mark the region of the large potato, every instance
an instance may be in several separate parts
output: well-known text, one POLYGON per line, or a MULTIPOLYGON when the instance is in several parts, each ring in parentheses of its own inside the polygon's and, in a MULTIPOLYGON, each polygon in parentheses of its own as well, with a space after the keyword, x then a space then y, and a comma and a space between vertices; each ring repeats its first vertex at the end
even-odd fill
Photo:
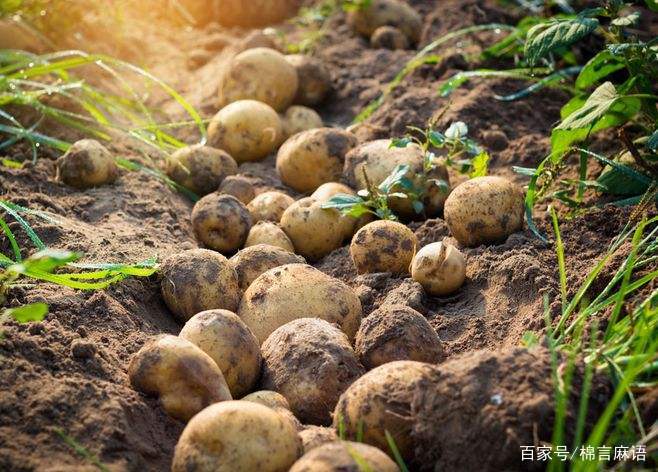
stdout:
POLYGON ((350 247, 350 253, 358 274, 368 273, 387 272, 398 274, 408 273, 411 262, 415 253, 418 242, 414 233, 407 227, 401 223, 385 220, 378 220, 364 226, 354 235, 350 247))
POLYGON ((255 196, 255 189, 249 180, 245 177, 241 175, 233 175, 225 178, 219 187, 218 192, 228 194, 234 196, 244 204, 247 205, 255 196))
POLYGON ((237 274, 227 259, 219 253, 205 249, 192 249, 172 256, 166 259, 160 268, 161 284, 161 293, 166 304, 179 321, 185 322, 194 315, 202 311, 213 309, 224 309, 233 311, 237 309, 241 296, 237 274))
POLYGON ((331 78, 329 72, 324 65, 321 60, 305 54, 285 55, 287 61, 295 67, 299 78, 299 83, 297 93, 294 102, 306 106, 312 106, 320 104, 331 90, 331 78))
POLYGON ((344 166, 345 154, 357 144, 356 138, 353 134, 340 129, 320 128, 303 132, 291 137, 282 145, 277 154, 276 167, 282 182, 300 192, 311 192, 318 188, 321 184, 339 180, 344 166))
POLYGON ((234 159, 224 151, 199 144, 179 149, 167 161, 166 172, 169 177, 179 184, 200 195, 204 195, 216 191, 226 177, 237 173, 238 167, 234 159))
POLYGON ((56 179, 70 186, 80 189, 85 189, 114 182, 118 175, 118 168, 114 158, 108 149, 96 140, 84 139, 74 143, 63 156, 56 161, 57 171, 56 179))
POLYGON ((428 294, 436 296, 447 295, 454 292, 460 288, 464 282, 466 273, 466 266, 464 257, 458 249, 445 242, 435 242, 421 248, 414 257, 411 267, 411 274, 413 279, 421 284, 428 294))
POLYGON ((289 472, 361 472, 365 470, 381 472, 400 472, 397 464, 383 452, 375 447, 360 443, 348 441, 333 441, 319 446, 304 454, 291 468, 289 472))
POLYGON ((230 195, 214 193, 204 197, 195 204, 192 213, 192 225, 197 239, 207 247, 223 253, 232 253, 243 246, 251 227, 252 221, 249 211, 242 202, 230 195))
POLYGON ((207 406, 213 403, 232 399, 231 394, 221 371, 212 359, 194 344, 184 339, 170 335, 161 335, 147 342, 133 357, 128 368, 128 375, 134 388, 147 394, 157 395, 165 411, 171 416, 182 421, 186 421, 207 406))
POLYGON ((240 100, 256 100, 270 106, 278 112, 283 112, 291 105, 297 92, 299 80, 296 69, 286 60, 284 55, 275 50, 267 48, 252 48, 237 55, 231 60, 223 74, 219 88, 220 103, 224 105, 240 100))
POLYGON ((463 245, 473 247, 483 244, 491 244, 504 241, 511 234, 522 229, 524 216, 524 197, 522 189, 505 178, 494 176, 474 178, 463 183, 456 187, 445 202, 445 220, 453 236, 463 245))
POLYGON ((301 441, 293 424, 288 419, 271 408, 248 401, 230 401, 212 405, 195 416, 186 426, 176 446, 171 472, 247 472, 251 471, 266 472, 286 472, 302 452, 301 441))
POLYGON ((267 221, 279 222, 284 212, 295 200, 287 194, 277 191, 268 191, 260 194, 250 201, 247 207, 252 217, 253 222, 257 222, 262 220, 267 221))
POLYGON ((272 332, 262 345, 263 365, 261 384, 263 388, 279 392, 287 399, 294 414, 304 423, 326 425, 331 422, 331 415, 340 395, 354 381, 364 373, 364 369, 358 361, 346 335, 334 325, 324 320, 316 318, 304 318, 291 321, 272 332))
POLYGON ((274 151, 281 142, 283 137, 283 129, 280 117, 269 105, 253 100, 241 100, 230 104, 221 109, 212 119, 208 127, 208 145, 224 150, 230 154, 238 163, 261 160, 274 151))
POLYGON ((300 263, 306 262, 303 257, 296 255, 289 251, 276 247, 265 244, 259 244, 257 245, 244 248, 231 258, 229 262, 236 272, 238 277, 239 285, 242 290, 246 290, 257 277, 271 269, 287 264, 300 263))
POLYGON ((312 317, 320 318, 339 325, 352 340, 360 323, 362 310, 359 298, 348 286, 341 281, 329 276, 310 266, 302 264, 290 264, 269 270, 258 277, 245 292, 239 307, 238 314, 252 330, 261 343, 278 327, 296 319, 312 317))
POLYGON ((322 119, 318 113, 310 108, 303 106, 295 105, 288 108, 282 119, 284 134, 286 138, 287 138, 301 132, 313 129, 321 128, 323 127, 323 123, 322 119))
POLYGON ((294 253, 294 247, 290 239, 278 224, 268 221, 258 221, 250 230, 245 244, 245 248, 258 245, 268 245, 280 248, 291 253, 294 253))
POLYGON ((422 17, 408 4, 398 0, 372 0, 366 7, 355 9, 348 14, 348 22, 352 28, 362 35, 370 38, 376 29, 382 26, 392 26, 397 28, 405 34, 411 43, 418 43, 422 29, 422 17))
POLYGON ((259 343, 251 331, 235 313, 227 310, 208 310, 197 314, 187 321, 179 335, 182 338, 192 342, 212 358, 220 369, 234 398, 239 398, 252 390, 260 376, 261 359, 259 343))

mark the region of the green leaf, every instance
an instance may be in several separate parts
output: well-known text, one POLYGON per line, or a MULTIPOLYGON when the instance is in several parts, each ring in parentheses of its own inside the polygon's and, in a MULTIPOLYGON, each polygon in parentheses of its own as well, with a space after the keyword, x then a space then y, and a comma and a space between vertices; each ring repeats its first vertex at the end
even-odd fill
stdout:
POLYGON ((635 25, 638 21, 640 17, 640 12, 633 12, 628 15, 621 17, 616 18, 611 21, 612 26, 613 25, 622 27, 635 25))
POLYGON ((327 209, 339 209, 348 208, 352 206, 363 202, 362 198, 358 196, 346 194, 337 194, 327 201, 322 204, 322 208, 327 209))
POLYGON ((409 137, 404 137, 402 138, 396 138, 392 139, 389 148, 405 148, 414 141, 409 137))
POLYGON ((439 148, 443 146, 446 140, 446 137, 440 132, 434 130, 430 130, 428 138, 431 145, 437 148, 439 148))
POLYGON ((529 331, 526 331, 522 336, 521 340, 521 344, 523 347, 530 348, 534 347, 538 345, 539 345, 539 338, 537 334, 533 332, 529 331))
POLYGON ((645 0, 647 7, 653 11, 658 11, 658 1, 654 0, 645 0))
POLYGON ((49 309, 47 304, 43 303, 35 303, 26 305, 15 308, 6 309, 5 314, 13 318, 20 323, 25 323, 29 322, 42 321, 48 313, 49 309))
POLYGON ((488 165, 490 158, 489 154, 485 150, 480 153, 471 160, 471 166, 472 168, 468 176, 471 178, 486 176, 488 172, 488 165))
POLYGON ((581 89, 587 89, 612 73, 625 67, 623 60, 613 54, 608 50, 603 50, 589 60, 580 73, 575 82, 576 88, 581 89))
POLYGON ((514 172, 524 176, 533 177, 535 174, 537 170, 536 168, 529 168, 517 166, 513 166, 512 169, 514 172))
POLYGON ((61 267, 80 258, 81 254, 68 251, 63 251, 50 249, 46 249, 36 253, 21 263, 9 267, 8 270, 23 274, 35 271, 50 273, 57 268, 61 267))
POLYGON ((539 60, 545 57, 559 48, 568 47, 589 34, 595 30, 599 25, 598 19, 582 16, 578 16, 574 18, 564 19, 553 19, 535 26, 530 29, 527 36, 524 52, 529 64, 533 66, 537 64, 539 60))
POLYGON ((388 177, 384 181, 379 184, 378 189, 383 193, 387 194, 405 177, 410 170, 410 166, 406 164, 404 165, 398 165, 388 177))
POLYGON ((650 150, 654 152, 658 151, 658 129, 656 129, 649 138, 646 144, 646 145, 650 150))
POLYGON ((412 206, 414 210, 417 214, 421 214, 424 210, 424 205, 421 201, 417 200, 413 200, 415 201, 412 201, 412 206))

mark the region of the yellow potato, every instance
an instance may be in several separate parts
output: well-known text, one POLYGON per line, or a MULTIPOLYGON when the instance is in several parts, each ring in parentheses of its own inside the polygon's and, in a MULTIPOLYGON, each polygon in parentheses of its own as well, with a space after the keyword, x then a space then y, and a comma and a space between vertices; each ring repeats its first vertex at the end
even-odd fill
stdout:
POLYGON ((288 252, 294 253, 294 247, 290 239, 277 223, 266 221, 258 221, 250 230, 244 246, 246 248, 258 245, 267 245, 276 247, 288 252))
POLYGON ((407 227, 400 223, 384 220, 380 220, 368 224, 363 227, 354 235, 350 247, 350 253, 358 274, 368 273, 387 272, 398 274, 407 274, 418 244, 415 234, 407 227))
POLYGON ((107 148, 97 141, 90 139, 83 139, 74 143, 63 156, 56 161, 57 171, 56 179, 70 186, 80 189, 85 189, 111 183, 115 181, 118 175, 118 169, 114 157, 107 148))
POLYGON ((365 470, 381 472, 400 472, 395 462, 379 449, 362 443, 336 440, 321 445, 304 454, 291 468, 289 472, 345 472, 350 471, 359 472, 365 470))
POLYGON ((267 221, 279 222, 284 212, 295 200, 287 194, 277 191, 267 191, 256 196, 247 206, 252 218, 252 222, 267 221))
POLYGON ((323 121, 319 114, 313 110, 304 106, 296 105, 289 107, 282 119, 284 135, 288 138, 298 133, 309 130, 323 127, 323 121))
POLYGON ((330 427, 317 426, 313 425, 308 425, 299 433, 304 449, 304 453, 308 453, 311 450, 324 444, 335 441, 339 439, 335 429, 330 427))
POLYGON ((251 216, 247 208, 237 199, 231 195, 214 193, 206 196, 199 200, 195 205, 192 212, 192 225, 197 239, 207 247, 223 253, 232 253, 243 247, 252 224, 251 216))
MULTIPOLYGON (((225 26, 260 27, 281 22, 287 18, 294 16, 300 5, 300 0, 222 0, 213 2, 213 7, 210 11, 206 4, 203 12, 206 17, 210 14, 221 24, 225 26)), ((188 2, 194 2, 193 5, 205 4, 196 0, 185 0, 188 2)))
POLYGON ((260 390, 247 395, 240 400, 245 401, 249 401, 263 405, 273 409, 285 409, 290 410, 290 405, 284 396, 277 392, 266 390, 260 390))
MULTIPOLYGON (((356 192, 348 186, 341 183, 333 182, 328 182, 317 188, 311 195, 311 197, 324 204, 325 203, 335 196, 340 194, 347 195, 356 195, 356 192)), ((351 238, 357 230, 374 220, 374 215, 370 213, 366 213, 355 220, 354 218, 346 215, 342 215, 343 219, 347 220, 345 226, 346 230, 345 234, 345 238, 351 238)))
POLYGON ((263 31, 254 31, 240 40, 236 47, 236 52, 242 52, 251 49, 261 47, 275 50, 279 50, 279 47, 276 41, 276 37, 263 31))
POLYGON ((408 49, 410 46, 410 42, 406 35, 399 29, 392 26, 379 26, 373 33, 370 39, 371 45, 373 48, 395 50, 399 50, 408 49))
POLYGON ((221 150, 202 145, 194 145, 177 150, 166 163, 166 174, 177 183, 202 196, 217 190, 222 182, 226 177, 237 173, 238 167, 234 159, 227 153, 221 150))
POLYGON ((459 289, 465 281, 466 267, 464 257, 458 249, 451 245, 444 242, 435 242, 421 248, 415 256, 412 262, 411 269, 412 278, 421 284, 428 294, 436 296, 448 295, 459 289))
POLYGON ((304 258, 289 251, 265 244, 259 244, 254 246, 248 247, 240 251, 229 260, 229 262, 236 272, 241 290, 245 291, 257 277, 273 268, 288 264, 305 262, 304 258))
POLYGON ((255 191, 253 186, 246 177, 239 175, 232 175, 225 178, 219 187, 218 192, 228 194, 234 196, 244 204, 247 205, 255 196, 255 191))
POLYGON ((312 106, 320 104, 331 90, 332 85, 329 72, 324 65, 321 60, 305 54, 285 55, 287 61, 295 67, 299 78, 299 84, 294 103, 308 106, 312 106))
POLYGON ((404 33, 413 45, 419 41, 422 28, 422 19, 419 13, 417 12, 408 4, 398 0, 372 0, 366 8, 358 8, 348 14, 348 22, 353 29, 360 34, 369 38, 374 32, 378 28, 382 26, 392 26, 397 28, 404 33))

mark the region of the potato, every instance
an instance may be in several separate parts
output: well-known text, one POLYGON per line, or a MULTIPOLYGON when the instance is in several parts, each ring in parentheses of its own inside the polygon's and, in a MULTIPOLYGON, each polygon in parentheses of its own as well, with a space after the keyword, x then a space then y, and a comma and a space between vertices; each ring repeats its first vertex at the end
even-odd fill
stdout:
POLYGON ((268 221, 279 222, 283 213, 295 200, 287 194, 276 191, 267 191, 256 196, 247 206, 253 221, 255 222, 263 220, 268 221))
POLYGON ((229 260, 229 262, 236 272, 241 290, 245 291, 257 277, 271 269, 287 264, 298 263, 305 263, 304 258, 286 250, 265 244, 260 244, 248 247, 240 251, 229 260))
POLYGON ((464 257, 458 249, 451 245, 444 242, 435 242, 421 248, 414 257, 411 267, 411 274, 413 279, 421 284, 428 294, 436 296, 448 295, 459 289, 465 281, 466 267, 464 257))
POLYGON ((290 405, 284 396, 277 392, 266 390, 261 390, 252 393, 242 398, 242 401, 248 401, 260 404, 276 410, 277 409, 285 409, 290 410, 290 405))
POLYGON ((255 100, 268 105, 278 112, 283 112, 292 104, 297 92, 299 81, 296 69, 286 60, 284 55, 273 49, 259 47, 244 51, 237 55, 231 60, 220 79, 219 92, 219 100, 223 106, 239 100, 255 100))
POLYGON ((401 223, 385 220, 378 220, 364 226, 354 235, 350 247, 350 254, 358 273, 390 272, 394 274, 403 274, 408 273, 411 262, 415 253, 418 242, 416 236, 411 230, 401 223))
POLYGON ((160 268, 161 284, 161 293, 166 304, 179 321, 185 322, 198 312, 214 309, 224 309, 233 311, 237 309, 241 297, 237 274, 227 259, 219 253, 205 249, 191 249, 167 258, 160 268))
POLYGON ((240 175, 232 175, 225 178, 219 187, 219 193, 223 193, 231 195, 235 197, 246 205, 255 197, 255 191, 253 186, 248 179, 240 175))
POLYGON ((291 137, 282 145, 277 154, 276 169, 283 183, 302 193, 314 191, 323 183, 339 180, 343 169, 345 154, 357 144, 356 137, 352 134, 340 129, 320 128, 302 132, 291 137))
POLYGON ((268 154, 273 152, 283 139, 283 128, 279 115, 269 105, 253 100, 241 100, 232 103, 221 109, 212 119, 208 127, 208 145, 227 151, 238 163, 263 160, 268 154))
POLYGON ((231 253, 243 247, 252 224, 252 220, 248 209, 237 199, 231 195, 214 193, 206 196, 199 200, 195 205, 192 212, 192 225, 197 239, 207 247, 223 253, 231 253))
POLYGON ((301 441, 296 430, 291 422, 273 409, 248 401, 230 401, 212 405, 195 416, 186 426, 176 446, 172 466, 172 472, 235 472, 239 471, 284 472, 296 461, 302 450, 301 441))
POLYGON ((299 79, 299 83, 294 103, 309 106, 314 106, 320 104, 325 98, 331 90, 332 86, 329 72, 320 59, 303 54, 285 55, 286 60, 296 69, 299 79))
POLYGON ((263 368, 261 383, 263 388, 279 392, 287 399, 294 414, 304 423, 326 425, 331 422, 331 415, 339 397, 351 383, 361 376, 365 371, 358 361, 347 337, 339 328, 322 319, 314 318, 304 318, 291 321, 273 331, 262 344, 263 368))
POLYGON ((335 429, 330 427, 317 426, 313 425, 307 425, 299 434, 303 444, 304 454, 315 448, 327 443, 336 441, 339 439, 335 429))
POLYGON ((222 372, 230 390, 233 398, 239 398, 252 390, 260 376, 261 357, 259 343, 251 331, 235 313, 227 310, 208 310, 197 314, 187 321, 178 337, 188 340, 197 346, 212 358, 222 372))
POLYGON ((410 5, 398 0, 372 0, 367 7, 353 10, 348 15, 348 23, 355 31, 364 36, 370 38, 377 28, 384 26, 392 26, 397 28, 402 31, 412 44, 418 43, 422 29, 422 18, 410 5))
POLYGON ((276 42, 276 38, 272 35, 268 34, 264 31, 253 31, 239 41, 236 47, 236 51, 240 52, 259 47, 267 48, 275 50, 280 50, 276 42))
POLYGON ((150 340, 133 356, 128 368, 128 375, 131 383, 135 389, 150 395, 157 395, 165 411, 171 416, 182 421, 186 421, 207 406, 214 403, 233 399, 220 369, 210 357, 194 344, 184 339, 170 335, 161 335, 150 340))
POLYGON ((524 197, 522 189, 505 178, 494 176, 472 178, 456 187, 445 202, 445 220, 453 236, 464 246, 473 247, 484 244, 492 244, 502 242, 511 234, 522 229, 524 217, 524 197))
POLYGON ((301 132, 309 130, 323 127, 323 121, 319 114, 313 110, 304 106, 296 105, 289 107, 282 119, 284 134, 287 138, 301 132))
POLYGON ((394 461, 383 452, 375 447, 356 442, 346 441, 334 441, 322 445, 304 454, 291 468, 289 472, 360 472, 365 470, 381 472, 399 472, 399 468, 394 461))
POLYGON ((80 189, 86 189, 114 182, 118 175, 118 169, 114 157, 107 148, 97 141, 90 139, 84 139, 76 142, 69 148, 67 152, 56 161, 56 179, 72 187, 80 189))
MULTIPOLYGON (((353 189, 348 186, 341 183, 333 182, 322 184, 322 185, 315 190, 311 196, 313 198, 324 204, 325 203, 338 194, 354 195, 358 194, 353 189)), ((343 214, 341 217, 347 220, 345 238, 351 238, 355 231, 374 220, 374 215, 370 213, 366 213, 357 219, 354 225, 354 218, 343 214)))
POLYGON ((166 165, 166 174, 173 180, 179 184, 200 195, 205 195, 215 191, 226 177, 237 173, 238 167, 234 159, 225 151, 202 145, 194 145, 180 149, 172 154, 166 165))
POLYGON ((304 264, 288 264, 268 271, 259 276, 245 292, 239 307, 238 314, 252 330, 261 343, 277 328, 291 321, 301 318, 316 317, 339 325, 349 338, 353 339, 361 320, 362 307, 358 296, 343 282, 327 275, 312 267, 304 264))
POLYGON ((356 335, 355 350, 360 361, 368 370, 393 361, 407 360, 431 363, 436 363, 441 360, 443 351, 438 335, 426 319, 418 312, 412 308, 404 305, 385 305, 374 311, 364 319, 356 335))
MULTIPOLYGON (((240 0, 223 0, 213 2, 214 8, 209 11, 208 5, 204 9, 204 13, 206 17, 210 12, 216 20, 221 24, 225 26, 260 27, 281 22, 287 18, 294 16, 301 3, 300 0, 252 0, 248 1, 240 0)), ((194 4, 204 3, 194 0, 194 4)), ((193 0, 186 0, 189 2, 193 0)))
POLYGON ((244 246, 246 248, 258 245, 267 245, 279 248, 291 253, 294 253, 294 247, 290 239, 278 224, 268 221, 258 221, 250 230, 245 243, 244 246))
POLYGON ((342 421, 347 438, 352 440, 362 431, 364 443, 377 447, 391 455, 385 432, 389 431, 404 460, 409 464, 414 454, 414 445, 411 433, 413 423, 410 410, 415 388, 436 369, 430 364, 413 361, 395 361, 380 366, 368 372, 352 384, 341 396, 335 410, 333 424, 337 429, 342 421))
POLYGON ((398 28, 391 26, 379 26, 373 33, 370 39, 371 46, 378 49, 401 50, 408 49, 410 46, 410 42, 406 35, 398 28))

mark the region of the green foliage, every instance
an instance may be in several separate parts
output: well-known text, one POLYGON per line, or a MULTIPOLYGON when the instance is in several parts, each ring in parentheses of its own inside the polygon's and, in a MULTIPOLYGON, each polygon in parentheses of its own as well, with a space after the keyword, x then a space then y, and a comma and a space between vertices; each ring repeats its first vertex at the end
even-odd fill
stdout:
POLYGON ((54 431, 60 438, 80 456, 88 462, 97 468, 102 472, 109 472, 108 467, 103 464, 100 460, 85 447, 72 437, 59 428, 56 428, 54 431))
POLYGON ((48 313, 49 309, 45 303, 31 303, 33 304, 24 305, 19 307, 7 309, 3 312, 3 317, 13 318, 16 322, 22 323, 42 321, 48 313))

